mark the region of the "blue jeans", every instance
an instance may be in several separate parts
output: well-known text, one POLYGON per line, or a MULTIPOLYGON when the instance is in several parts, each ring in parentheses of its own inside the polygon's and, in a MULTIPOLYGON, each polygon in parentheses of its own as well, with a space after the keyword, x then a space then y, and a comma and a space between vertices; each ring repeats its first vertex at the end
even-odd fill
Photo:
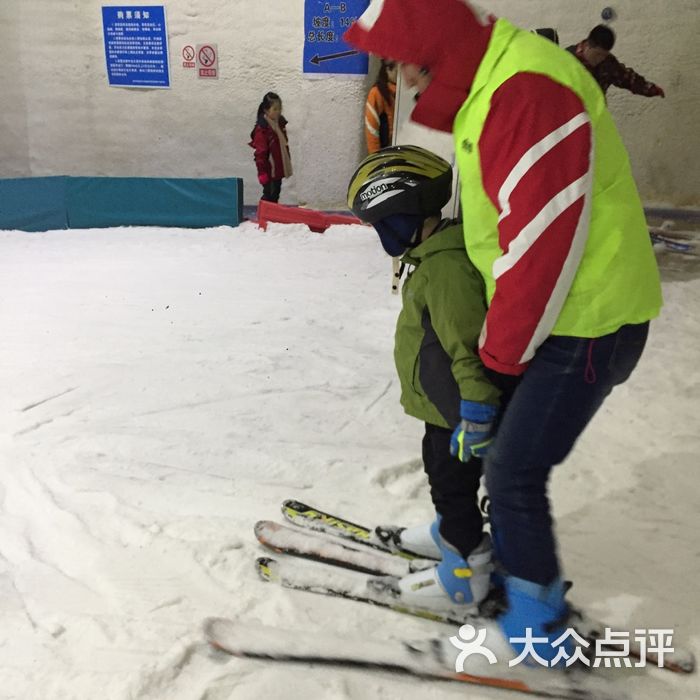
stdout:
POLYGON ((505 403, 495 437, 484 463, 486 485, 491 501, 490 513, 497 556, 509 574, 546 586, 560 575, 547 490, 551 468, 564 460, 585 428, 613 387, 626 381, 637 364, 646 343, 649 323, 624 326, 614 333, 595 339, 551 336, 543 343, 505 403))

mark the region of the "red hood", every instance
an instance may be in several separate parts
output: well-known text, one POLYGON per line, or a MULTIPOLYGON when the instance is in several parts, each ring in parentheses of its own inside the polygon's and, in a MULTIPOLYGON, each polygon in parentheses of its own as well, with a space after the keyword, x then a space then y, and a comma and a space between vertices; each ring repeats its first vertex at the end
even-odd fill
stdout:
POLYGON ((428 68, 432 76, 431 84, 421 95, 411 116, 414 121, 435 129, 451 132, 455 116, 467 97, 476 72, 488 46, 495 18, 484 14, 464 0, 372 0, 368 9, 345 33, 344 40, 362 51, 402 63, 409 63, 428 68))

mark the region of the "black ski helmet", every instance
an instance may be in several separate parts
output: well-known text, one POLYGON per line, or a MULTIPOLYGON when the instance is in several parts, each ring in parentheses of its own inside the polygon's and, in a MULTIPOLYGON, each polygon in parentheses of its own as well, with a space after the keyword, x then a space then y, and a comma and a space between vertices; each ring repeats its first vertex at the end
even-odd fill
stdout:
POLYGON ((452 182, 452 168, 447 161, 428 150, 417 146, 402 145, 385 148, 366 157, 360 164, 350 180, 347 195, 347 203, 352 212, 363 222, 371 224, 390 216, 400 214, 426 217, 439 214, 451 198, 452 182))

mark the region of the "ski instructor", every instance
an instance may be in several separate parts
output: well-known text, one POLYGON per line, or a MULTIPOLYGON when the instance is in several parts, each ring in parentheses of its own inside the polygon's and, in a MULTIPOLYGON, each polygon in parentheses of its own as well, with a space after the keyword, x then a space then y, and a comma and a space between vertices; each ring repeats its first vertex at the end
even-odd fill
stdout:
MULTIPOLYGON (((526 635, 547 640, 533 645, 542 658, 551 662, 566 642, 558 639, 566 630, 568 611, 546 488, 552 467, 562 462, 612 389, 630 376, 645 346, 650 320, 658 315, 662 303, 659 275, 629 161, 598 85, 577 59, 545 39, 482 12, 465 0, 373 0, 343 38, 360 50, 399 63, 404 83, 420 93, 411 117, 420 124, 453 134, 459 175, 466 251, 485 282, 488 310, 479 343, 480 357, 505 395, 485 463, 485 479, 490 498, 495 555, 506 571, 505 588, 509 608, 498 619, 501 632, 518 655, 525 646, 512 640, 526 635)), ((477 427, 472 416, 464 415, 454 434, 454 450, 466 461, 470 458, 469 439, 477 427)))

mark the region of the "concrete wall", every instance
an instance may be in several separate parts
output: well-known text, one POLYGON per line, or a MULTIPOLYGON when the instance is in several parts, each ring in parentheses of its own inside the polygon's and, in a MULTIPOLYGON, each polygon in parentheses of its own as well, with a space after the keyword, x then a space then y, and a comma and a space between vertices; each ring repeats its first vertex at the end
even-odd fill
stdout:
POLYGON ((283 97, 295 175, 283 185, 282 201, 330 205, 343 201, 347 182, 362 152, 362 108, 368 79, 305 79, 301 72, 304 30, 302 0, 164 0, 169 34, 171 89, 126 89, 107 86, 101 5, 128 5, 117 0, 1 0, 0 5, 0 92, 4 108, 0 112, 0 177, 43 175, 81 175, 199 177, 239 176, 245 179, 246 202, 256 202, 261 192, 248 142, 258 106, 263 94, 271 89, 283 97), (197 79, 194 70, 182 68, 181 50, 186 44, 218 43, 220 78, 216 80, 197 79))
MULTIPOLYGON (((369 80, 305 79, 301 73, 304 2, 295 0, 165 0, 169 33, 171 82, 170 90, 137 90, 110 88, 107 84, 100 8, 110 0, 1 0, 0 5, 0 92, 4 106, 0 113, 0 177, 43 175, 181 176, 188 177, 244 176, 247 202, 255 202, 260 193, 248 141, 258 103, 265 92, 273 89, 283 97, 296 176, 284 184, 281 202, 305 202, 318 207, 342 203, 347 181, 362 151, 362 107, 369 80), (220 80, 197 80, 193 71, 181 68, 180 51, 184 45, 216 41, 220 55, 220 80)), ((667 89, 667 100, 633 97, 611 88, 609 104, 628 146, 643 197, 647 201, 700 206, 700 157, 696 122, 700 99, 700 54, 694 44, 700 28, 700 1, 621 0, 617 5, 618 57, 667 89)), ((566 0, 491 0, 490 8, 526 27, 557 25, 564 45, 580 38, 598 21, 604 4, 566 0)))

